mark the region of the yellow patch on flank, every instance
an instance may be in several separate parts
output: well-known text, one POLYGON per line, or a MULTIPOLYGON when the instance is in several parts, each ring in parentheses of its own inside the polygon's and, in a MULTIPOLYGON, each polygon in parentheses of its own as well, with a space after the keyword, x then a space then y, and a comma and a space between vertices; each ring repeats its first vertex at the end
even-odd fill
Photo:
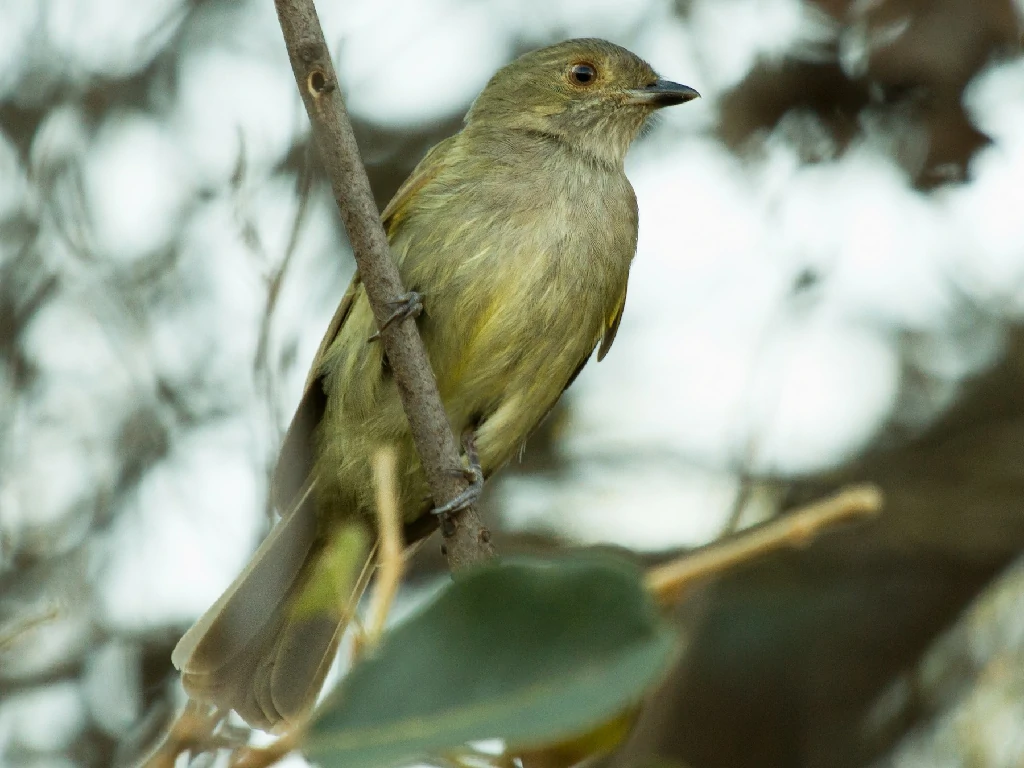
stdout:
POLYGON ((614 327, 624 308, 625 294, 623 294, 617 302, 613 311, 607 318, 604 327, 605 332, 613 327, 614 327))

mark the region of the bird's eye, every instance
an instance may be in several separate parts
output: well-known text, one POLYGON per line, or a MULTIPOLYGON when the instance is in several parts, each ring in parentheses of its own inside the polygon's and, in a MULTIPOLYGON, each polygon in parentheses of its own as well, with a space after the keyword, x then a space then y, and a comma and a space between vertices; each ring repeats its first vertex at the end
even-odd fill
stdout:
POLYGON ((591 64, 583 62, 572 65, 569 70, 568 75, 569 80, 574 84, 580 86, 588 86, 594 83, 597 78, 597 71, 595 66, 591 64))

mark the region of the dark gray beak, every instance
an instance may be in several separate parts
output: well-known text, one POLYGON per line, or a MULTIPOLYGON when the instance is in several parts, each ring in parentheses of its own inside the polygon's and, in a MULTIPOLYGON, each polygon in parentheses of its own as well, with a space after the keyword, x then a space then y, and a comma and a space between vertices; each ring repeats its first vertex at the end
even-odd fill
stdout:
POLYGON ((660 79, 641 89, 627 90, 628 103, 640 105, 647 105, 655 108, 659 108, 681 104, 700 97, 699 93, 694 89, 685 85, 665 80, 660 79))

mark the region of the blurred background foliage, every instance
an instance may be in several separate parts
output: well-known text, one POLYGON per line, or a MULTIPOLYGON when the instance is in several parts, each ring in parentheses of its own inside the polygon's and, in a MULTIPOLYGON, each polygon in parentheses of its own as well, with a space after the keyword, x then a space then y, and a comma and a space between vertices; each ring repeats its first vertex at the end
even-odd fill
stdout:
MULTIPOLYGON (((662 74, 700 89, 704 99, 667 115, 634 150, 628 169, 642 207, 640 244, 619 341, 607 361, 588 368, 524 453, 488 490, 487 507, 500 551, 610 542, 652 560, 762 519, 852 480, 876 481, 889 501, 883 520, 756 563, 711 586, 680 609, 690 650, 644 712, 632 738, 610 765, 641 765, 654 755, 695 768, 897 766, 1020 766, 1024 760, 1024 583, 1017 558, 1024 547, 1024 71, 1021 0, 347 0, 319 2, 378 201, 383 205, 430 144, 454 131, 471 100, 495 69, 521 51, 571 36, 605 36, 647 57, 662 74)), ((128 760, 182 699, 168 656, 179 635, 236 573, 268 526, 266 476, 316 344, 352 269, 343 231, 315 159, 270 0, 0 0, 0 764, 15 766, 107 766, 128 760)), ((413 576, 424 582, 443 570, 433 546, 425 548, 413 576)))

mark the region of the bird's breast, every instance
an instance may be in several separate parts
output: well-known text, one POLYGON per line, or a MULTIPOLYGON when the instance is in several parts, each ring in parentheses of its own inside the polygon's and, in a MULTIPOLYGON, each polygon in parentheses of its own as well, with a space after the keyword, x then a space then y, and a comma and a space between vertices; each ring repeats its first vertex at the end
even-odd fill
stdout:
POLYGON ((474 383, 493 396, 503 383, 521 376, 550 378, 555 384, 565 381, 596 344, 621 301, 636 243, 636 203, 626 177, 589 179, 583 173, 560 179, 538 174, 532 177, 505 179, 484 189, 468 189, 428 217, 410 222, 420 235, 409 238, 403 260, 406 283, 427 296, 422 328, 442 392, 463 392, 474 383))

